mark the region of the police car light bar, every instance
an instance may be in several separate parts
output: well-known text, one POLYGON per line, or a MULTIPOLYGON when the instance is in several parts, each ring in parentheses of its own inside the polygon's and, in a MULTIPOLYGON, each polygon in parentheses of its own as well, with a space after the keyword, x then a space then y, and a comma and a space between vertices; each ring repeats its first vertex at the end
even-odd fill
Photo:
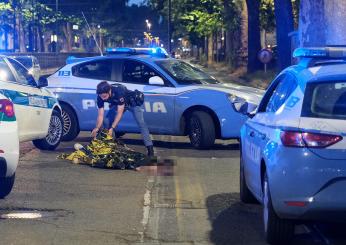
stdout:
POLYGON ((106 48, 107 55, 108 54, 110 55, 115 54, 122 54, 135 55, 135 54, 139 55, 141 54, 167 58, 169 56, 166 50, 162 48, 158 47, 156 48, 106 48))
POLYGON ((132 54, 136 53, 135 49, 131 48, 106 48, 106 52, 109 54, 132 54))
POLYGON ((346 59, 346 47, 325 47, 323 48, 298 48, 294 50, 293 57, 296 58, 310 58, 329 59, 346 59))

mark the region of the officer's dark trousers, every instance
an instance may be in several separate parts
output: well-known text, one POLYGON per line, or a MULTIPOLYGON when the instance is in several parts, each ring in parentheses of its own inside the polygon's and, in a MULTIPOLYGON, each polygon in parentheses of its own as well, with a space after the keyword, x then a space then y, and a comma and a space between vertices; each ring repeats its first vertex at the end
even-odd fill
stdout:
MULTIPOLYGON (((145 146, 151 146, 153 145, 149 132, 148 128, 144 120, 143 111, 142 107, 136 106, 134 107, 129 107, 127 110, 131 112, 136 121, 138 126, 139 126, 144 143, 145 146)), ((107 128, 110 128, 112 123, 113 123, 117 112, 115 107, 111 108, 110 108, 106 116, 106 120, 104 122, 105 126, 107 126, 107 128)))

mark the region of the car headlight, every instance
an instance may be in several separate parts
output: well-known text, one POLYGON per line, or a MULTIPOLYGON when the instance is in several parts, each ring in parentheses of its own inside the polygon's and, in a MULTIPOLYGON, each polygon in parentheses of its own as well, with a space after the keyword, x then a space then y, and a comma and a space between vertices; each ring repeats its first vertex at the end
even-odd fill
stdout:
POLYGON ((228 97, 232 104, 234 109, 238 112, 245 114, 248 112, 248 104, 246 100, 244 98, 240 97, 237 96, 233 94, 229 94, 228 97))

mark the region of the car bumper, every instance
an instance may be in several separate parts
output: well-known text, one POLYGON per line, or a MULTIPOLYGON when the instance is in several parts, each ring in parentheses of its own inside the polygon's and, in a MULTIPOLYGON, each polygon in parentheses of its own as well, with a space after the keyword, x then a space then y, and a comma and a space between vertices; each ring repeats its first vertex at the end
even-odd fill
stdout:
POLYGON ((0 133, 0 150, 2 150, 2 153, 0 153, 0 177, 7 177, 12 176, 15 172, 18 164, 19 156, 19 147, 18 130, 16 122, 1 122, 0 133), (6 169, 6 171, 3 170, 6 169))
POLYGON ((267 164, 267 170, 269 177, 269 185, 274 209, 279 217, 307 220, 321 220, 336 221, 344 219, 346 211, 346 164, 345 160, 330 160, 324 159, 312 153, 309 149, 301 148, 283 148, 275 150, 277 154, 273 154, 271 160, 278 164, 267 164))

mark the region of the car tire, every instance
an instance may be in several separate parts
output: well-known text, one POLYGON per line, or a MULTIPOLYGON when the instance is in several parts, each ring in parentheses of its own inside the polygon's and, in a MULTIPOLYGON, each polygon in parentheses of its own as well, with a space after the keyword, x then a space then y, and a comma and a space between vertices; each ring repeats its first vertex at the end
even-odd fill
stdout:
POLYGON ((1 177, 0 180, 0 198, 2 199, 6 197, 11 191, 14 185, 15 179, 15 172, 12 176, 8 177, 1 177))
POLYGON ((191 115, 189 119, 189 135, 190 141, 193 147, 199 149, 207 149, 209 148, 214 144, 215 140, 215 126, 212 117, 207 113, 203 111, 196 111, 191 114, 191 115))
POLYGON ((242 151, 240 149, 240 179, 240 200, 244 203, 258 203, 257 199, 256 199, 247 186, 244 170, 244 164, 242 155, 242 151))
POLYGON ((62 117, 64 125, 64 130, 62 138, 62 141, 71 141, 75 139, 78 135, 80 131, 79 128, 78 121, 77 117, 75 113, 71 107, 67 105, 61 104, 62 110, 62 117))
POLYGON ((60 144, 63 132, 63 121, 61 115, 58 111, 54 110, 51 117, 47 136, 43 139, 33 140, 33 144, 39 149, 44 150, 55 150, 59 144, 60 144))
POLYGON ((263 187, 263 215, 264 229, 265 237, 266 241, 270 244, 288 244, 292 240, 294 233, 294 229, 295 225, 292 220, 284 219, 279 218, 275 212, 272 203, 268 182, 268 178, 266 172, 264 176, 263 187))

